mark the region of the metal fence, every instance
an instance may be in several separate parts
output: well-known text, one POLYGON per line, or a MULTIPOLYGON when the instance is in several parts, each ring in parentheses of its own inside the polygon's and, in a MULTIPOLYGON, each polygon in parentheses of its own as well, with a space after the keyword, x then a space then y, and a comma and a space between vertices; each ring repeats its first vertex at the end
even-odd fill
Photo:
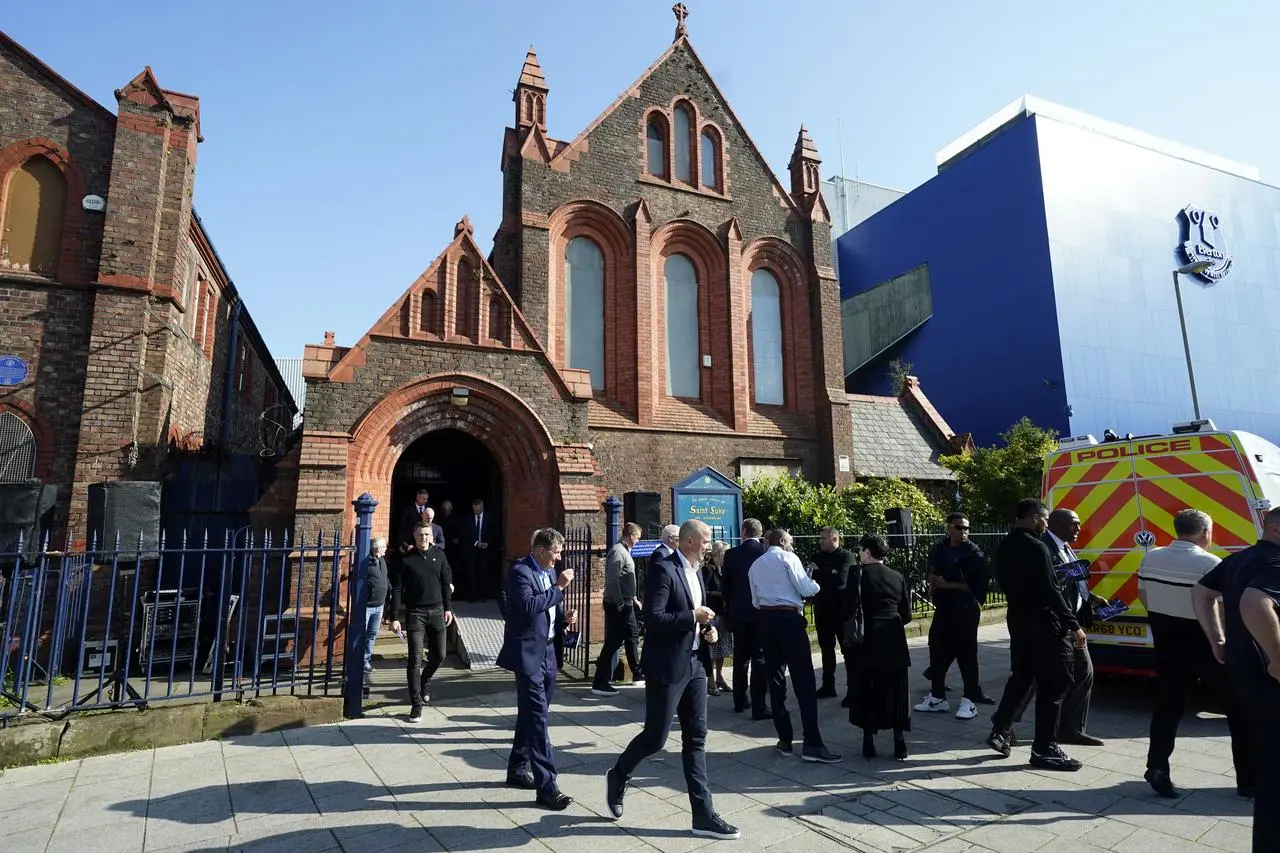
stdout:
POLYGON ((577 671, 586 679, 589 665, 594 662, 590 657, 591 621, 591 586, 592 536, 590 527, 584 526, 578 528, 566 530, 564 548, 559 566, 560 570, 571 569, 575 572, 575 578, 565 591, 565 610, 576 610, 579 639, 574 646, 564 648, 563 665, 577 671))
POLYGON ((339 535, 295 542, 245 533, 227 534, 221 545, 160 542, 155 550, 121 548, 76 550, 23 549, 0 556, 0 728, 28 713, 60 716, 83 710, 138 706, 177 700, 244 699, 280 693, 327 695, 342 691, 343 640, 351 607, 347 577, 355 549, 339 535))

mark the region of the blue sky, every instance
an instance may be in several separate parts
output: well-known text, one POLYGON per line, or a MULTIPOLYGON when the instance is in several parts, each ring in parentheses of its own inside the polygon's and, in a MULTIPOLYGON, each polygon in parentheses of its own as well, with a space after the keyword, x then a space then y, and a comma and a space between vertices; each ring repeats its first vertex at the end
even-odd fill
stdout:
MULTIPOLYGON (((421 1, 284 0, 124 5, 68 0, 56 5, 5 3, 0 27, 98 101, 114 109, 113 91, 149 64, 164 87, 201 96, 205 141, 199 148, 195 204, 275 356, 295 356, 331 328, 340 344, 353 344, 452 238, 452 224, 468 213, 486 250, 500 215, 500 140, 514 113, 510 97, 527 46, 534 44, 549 84, 548 123, 552 136, 572 139, 670 44, 675 24, 668 0, 421 1)), ((1280 87, 1280 5, 1256 0, 1079 0, 1069 3, 986 0, 871 3, 853 0, 688 0, 690 39, 775 172, 784 173, 799 124, 806 123, 825 160, 825 175, 839 171, 838 121, 842 128, 846 175, 905 190, 931 177, 936 150, 1025 92, 1260 168, 1265 182, 1280 184, 1280 113, 1271 106, 1280 87)))

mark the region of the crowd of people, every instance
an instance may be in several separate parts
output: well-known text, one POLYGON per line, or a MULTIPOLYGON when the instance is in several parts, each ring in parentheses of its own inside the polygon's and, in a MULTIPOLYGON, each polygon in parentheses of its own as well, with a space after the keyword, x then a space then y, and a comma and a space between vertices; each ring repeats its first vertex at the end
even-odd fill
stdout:
MULTIPOLYGON (((641 530, 628 523, 606 558, 603 643, 591 692, 610 697, 625 683, 645 690, 645 725, 606 773, 605 796, 612 817, 622 818, 628 783, 642 761, 664 748, 674 719, 680 722, 682 755, 695 835, 729 840, 741 834, 715 812, 705 761, 708 697, 731 693, 734 711, 773 721, 780 756, 797 755, 787 684, 800 714, 800 760, 827 764, 843 760, 826 746, 819 727, 818 700, 838 697, 836 649, 845 660, 844 708, 863 735, 862 756, 875 759, 879 732, 892 732, 894 759, 906 760, 912 712, 950 713, 946 679, 955 662, 964 684, 955 717, 967 721, 996 701, 981 690, 977 630, 989 583, 986 556, 969 539, 969 520, 956 512, 947 519, 947 536, 930 550, 927 577, 934 608, 929 637, 928 693, 913 707, 908 680, 910 658, 904 626, 912 620, 912 590, 903 575, 884 563, 890 547, 881 535, 864 535, 850 551, 834 527, 821 530, 819 550, 806 565, 796 554, 790 533, 745 518, 740 545, 713 542, 710 527, 698 520, 667 526, 641 577, 632 554, 641 530), (821 657, 820 684, 812 662, 805 605, 811 599, 821 657), (732 657, 731 684, 724 679, 724 659, 732 657)), ((1240 796, 1255 799, 1254 850, 1272 850, 1280 834, 1280 739, 1271 723, 1280 697, 1280 507, 1263 516, 1261 541, 1220 561, 1211 552, 1212 518, 1187 508, 1173 518, 1177 541, 1146 552, 1138 577, 1154 643, 1157 686, 1145 779, 1160 796, 1179 797, 1168 767, 1178 727, 1195 684, 1222 685, 1240 796)), ((1035 698, 1030 764, 1044 770, 1073 772, 1082 766, 1061 744, 1103 745, 1087 728, 1094 673, 1085 633, 1106 601, 1091 593, 1074 545, 1082 524, 1076 512, 1028 499, 1018 504, 1012 529, 996 549, 998 580, 1007 602, 1011 670, 986 743, 1005 758, 1020 744, 1014 726, 1035 698)), ((562 811, 573 801, 559 789, 547 721, 559 667, 554 645, 558 625, 575 626, 577 615, 563 603, 575 573, 557 566, 565 542, 561 533, 547 527, 535 532, 530 553, 509 570, 503 587, 505 634, 498 664, 516 675, 517 719, 506 784, 533 791, 539 806, 562 811)), ((415 548, 386 579, 395 617, 403 607, 409 638, 410 722, 421 718, 430 679, 443 657, 444 632, 452 619, 450 566, 434 546, 430 520, 415 526, 415 548)))

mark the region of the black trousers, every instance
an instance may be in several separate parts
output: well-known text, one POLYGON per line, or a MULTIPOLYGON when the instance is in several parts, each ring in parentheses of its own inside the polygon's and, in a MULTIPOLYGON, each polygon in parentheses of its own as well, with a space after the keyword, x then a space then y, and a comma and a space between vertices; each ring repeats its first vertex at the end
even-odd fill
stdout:
POLYGON ((807 622, 801 613, 788 610, 760 610, 759 623, 764 635, 764 646, 774 724, 779 740, 785 744, 791 744, 795 736, 790 714, 786 707, 788 668, 801 718, 804 747, 821 748, 824 744, 819 730, 815 680, 807 631, 807 622))
POLYGON ((637 648, 638 628, 633 605, 628 605, 620 608, 607 603, 603 605, 604 615, 605 639, 597 662, 593 679, 593 686, 602 688, 608 686, 610 680, 615 674, 615 668, 620 662, 618 658, 620 650, 625 650, 628 665, 632 673, 633 680, 641 678, 637 648))
POLYGON ((764 708, 767 683, 762 633, 759 621, 754 620, 734 620, 733 625, 733 641, 734 647, 732 684, 734 708, 739 711, 747 707, 749 697, 751 706, 758 711, 764 708))
POLYGON ((1151 613, 1148 618, 1154 645, 1157 695, 1151 719, 1147 767, 1170 772, 1169 760, 1174 750, 1177 730, 1197 681, 1202 681, 1208 690, 1224 699, 1237 783, 1240 787, 1255 787, 1257 774, 1256 754, 1253 748, 1247 709, 1228 678, 1226 669, 1214 659, 1208 640, 1196 620, 1151 613))
POLYGON ((1280 706, 1280 683, 1262 671, 1231 668, 1229 672, 1232 685, 1248 710, 1254 754, 1257 762, 1257 781, 1253 817, 1253 853, 1277 853, 1280 849, 1280 728, 1276 724, 1276 708, 1280 706))
POLYGON ((994 731, 1007 731, 1033 691, 1037 693, 1034 743, 1032 747, 1041 750, 1056 742, 1064 698, 1071 687, 1074 656, 1073 639, 1059 630, 1054 623, 1047 623, 1033 616, 1018 616, 1008 620, 1010 634, 1011 674, 992 722, 994 731))
POLYGON ((507 773, 509 777, 522 776, 526 773, 532 773, 539 794, 550 797, 558 790, 557 775, 553 749, 549 737, 549 706, 554 696, 557 668, 554 644, 548 643, 544 655, 542 671, 531 677, 519 672, 515 673, 517 700, 517 717, 512 748, 509 756, 507 773))
MULTIPOLYGON (((840 617, 839 606, 820 606, 815 604, 814 615, 815 626, 822 659, 822 678, 821 685, 823 689, 835 689, 835 680, 837 663, 836 656, 836 648, 840 646, 842 659, 844 655, 842 643, 843 623, 840 617)), ((850 681, 848 663, 846 658, 845 694, 848 694, 850 681)))
POLYGON ((430 681, 444 660, 446 645, 446 629, 443 606, 438 606, 406 609, 405 625, 408 648, 407 676, 411 705, 419 706, 423 704, 423 694, 427 693, 430 681), (423 662, 424 644, 428 658, 423 662))
POLYGON ((627 746, 615 766, 623 780, 629 780, 641 761, 663 749, 670 734, 673 717, 678 718, 681 730, 682 746, 681 755, 692 815, 696 818, 710 817, 714 811, 707 773, 705 747, 707 735, 707 678, 696 652, 690 650, 690 676, 681 682, 663 683, 647 677, 645 689, 646 709, 643 729, 627 746))
POLYGON ((935 610, 928 638, 930 657, 931 695, 939 700, 946 697, 946 677, 953 662, 957 662, 963 681, 963 697, 976 702, 982 694, 979 674, 977 634, 980 620, 980 612, 977 607, 967 608, 944 605, 935 610))

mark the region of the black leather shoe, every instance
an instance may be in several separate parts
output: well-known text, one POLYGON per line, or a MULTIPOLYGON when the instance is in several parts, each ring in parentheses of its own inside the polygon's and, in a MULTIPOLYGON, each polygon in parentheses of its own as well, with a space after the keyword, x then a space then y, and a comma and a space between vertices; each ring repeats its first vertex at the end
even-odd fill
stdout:
POLYGON ((817 690, 815 695, 817 699, 834 698, 838 695, 834 686, 824 686, 817 690))
POLYGON ((1162 797, 1173 798, 1180 796, 1180 792, 1172 782, 1168 772, 1162 769, 1152 768, 1146 771, 1144 778, 1156 793, 1162 797))
POLYGON ((562 811, 568 808, 573 802, 572 798, 560 791, 556 791, 549 795, 545 795, 539 794, 536 798, 536 803, 540 806, 547 809, 555 811, 562 811))
POLYGON ((753 710, 752 717, 753 720, 773 720, 773 714, 771 709, 767 708, 753 710))
POLYGON ((1082 765, 1079 761, 1071 758, 1062 751, 1058 744, 1054 743, 1040 751, 1033 745, 1031 750, 1030 765, 1041 769, 1054 771, 1075 772, 1081 769, 1082 765))
POLYGON ((525 790, 536 790, 536 784, 533 776, 529 774, 523 775, 508 775, 505 783, 507 787, 525 790))
POLYGON ((740 833, 737 827, 730 825, 717 814, 713 814, 707 817, 693 819, 692 834, 696 836, 709 838, 731 840, 740 838, 740 833))
POLYGON ((993 706, 998 704, 996 699, 985 694, 983 694, 972 701, 979 705, 988 705, 993 706))
POLYGON ((1064 733, 1059 736, 1058 742, 1064 744, 1090 746, 1104 746, 1105 742, 1101 739, 1086 733, 1064 733))
POLYGON ((626 784, 614 766, 606 772, 606 803, 608 811, 614 820, 622 819, 624 811, 624 799, 626 784))
POLYGON ((801 756, 802 760, 806 762, 830 764, 839 763, 842 758, 841 754, 832 752, 824 746, 819 747, 806 747, 802 749, 801 756))

